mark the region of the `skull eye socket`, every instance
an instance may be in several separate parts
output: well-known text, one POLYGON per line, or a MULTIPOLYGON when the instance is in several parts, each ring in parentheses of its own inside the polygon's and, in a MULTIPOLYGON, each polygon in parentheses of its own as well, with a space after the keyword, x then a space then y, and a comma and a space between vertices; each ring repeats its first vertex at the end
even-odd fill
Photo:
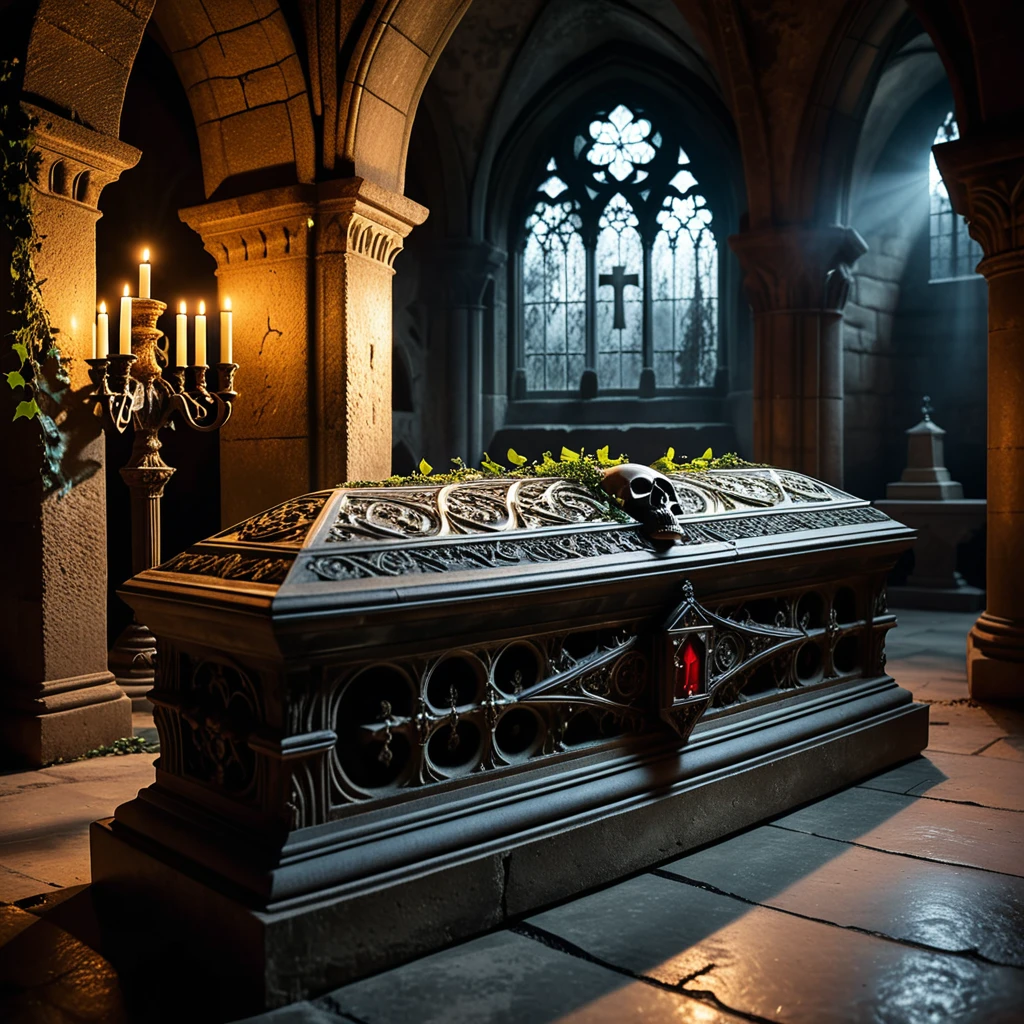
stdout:
POLYGON ((631 497, 636 498, 645 498, 651 496, 654 486, 655 481, 649 477, 634 477, 629 484, 629 488, 631 497))

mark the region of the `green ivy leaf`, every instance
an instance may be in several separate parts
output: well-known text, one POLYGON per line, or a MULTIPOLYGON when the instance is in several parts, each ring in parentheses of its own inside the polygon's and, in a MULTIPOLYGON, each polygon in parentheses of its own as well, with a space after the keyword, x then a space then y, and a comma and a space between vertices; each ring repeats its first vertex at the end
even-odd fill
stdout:
POLYGON ((580 454, 563 446, 561 450, 560 459, 563 462, 578 462, 580 459, 580 454))
POLYGON ((20 360, 19 369, 23 366, 28 359, 28 350, 26 345, 20 342, 16 342, 11 346, 16 355, 18 355, 20 360))
POLYGON ((507 457, 509 461, 519 468, 527 463, 527 457, 523 456, 516 452, 513 448, 509 448, 507 452, 507 457))
POLYGON ((9 385, 12 389, 25 386, 27 382, 19 371, 12 371, 6 374, 6 378, 9 385))
POLYGON ((505 467, 491 459, 488 453, 485 450, 481 466, 488 473, 497 476, 502 475, 505 471, 505 467))
POLYGON ((13 419, 15 421, 19 418, 24 417, 30 420, 39 416, 41 411, 34 398, 30 400, 20 402, 17 407, 13 419))
POLYGON ((429 476, 434 468, 424 459, 421 459, 418 467, 420 475, 425 476, 429 476))
POLYGON ((701 457, 700 456, 701 460, 708 461, 712 460, 713 456, 712 452, 712 448, 708 447, 701 457))

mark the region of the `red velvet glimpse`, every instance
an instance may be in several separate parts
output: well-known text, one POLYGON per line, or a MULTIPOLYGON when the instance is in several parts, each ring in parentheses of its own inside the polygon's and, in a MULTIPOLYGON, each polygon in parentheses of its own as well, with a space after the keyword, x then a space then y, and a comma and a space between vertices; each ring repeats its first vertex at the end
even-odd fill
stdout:
POLYGON ((700 655, 692 638, 688 638, 685 643, 676 668, 676 699, 698 695, 700 691, 700 676, 701 662, 700 655))

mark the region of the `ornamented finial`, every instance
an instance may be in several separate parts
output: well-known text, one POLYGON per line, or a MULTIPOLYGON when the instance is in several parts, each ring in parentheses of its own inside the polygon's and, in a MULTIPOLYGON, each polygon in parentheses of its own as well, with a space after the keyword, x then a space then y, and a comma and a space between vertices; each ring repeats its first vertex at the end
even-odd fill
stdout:
POLYGON ((924 422, 931 422, 931 412, 934 410, 929 396, 925 395, 922 400, 921 411, 924 422))

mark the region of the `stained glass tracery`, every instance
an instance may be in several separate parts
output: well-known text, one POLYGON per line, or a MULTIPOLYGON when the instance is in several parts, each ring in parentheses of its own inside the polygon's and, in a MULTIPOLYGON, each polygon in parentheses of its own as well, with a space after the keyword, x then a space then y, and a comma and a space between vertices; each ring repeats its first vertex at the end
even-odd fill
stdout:
POLYGON ((591 117, 561 157, 548 160, 526 222, 522 259, 522 361, 528 392, 575 392, 585 368, 596 370, 599 389, 606 391, 635 391, 646 367, 658 388, 712 387, 718 366, 718 252, 710 208, 700 192, 686 152, 643 111, 620 103, 591 117))
MULTIPOLYGON (((976 277, 976 264, 982 259, 982 249, 970 236, 965 219, 955 213, 933 154, 929 153, 930 244, 930 281, 937 282, 976 277)), ((953 113, 949 112, 938 130, 933 144, 938 145, 959 139, 958 126, 953 113)))

